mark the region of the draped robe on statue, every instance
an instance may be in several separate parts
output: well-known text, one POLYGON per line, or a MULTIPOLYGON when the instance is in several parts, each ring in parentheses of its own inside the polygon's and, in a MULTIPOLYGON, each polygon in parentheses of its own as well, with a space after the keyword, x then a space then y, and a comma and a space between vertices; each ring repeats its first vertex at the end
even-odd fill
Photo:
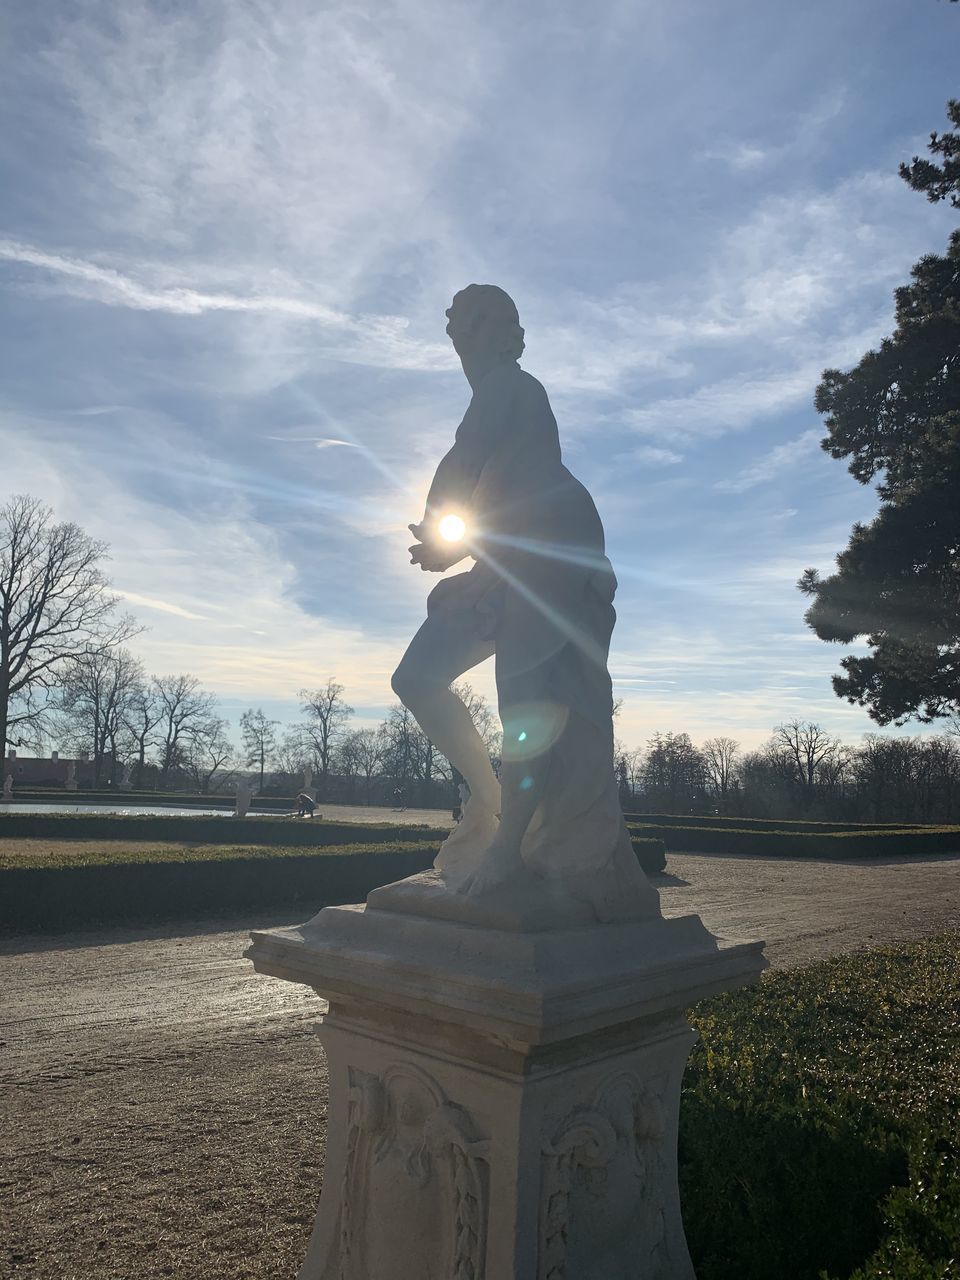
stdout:
MULTIPOLYGON (((428 615, 446 617, 492 643, 504 736, 504 754, 515 760, 550 750, 549 769, 543 796, 522 843, 521 857, 528 872, 561 884, 575 898, 589 902, 600 920, 633 917, 656 910, 657 896, 639 866, 622 815, 613 765, 612 689, 606 663, 614 621, 615 574, 605 554, 603 527, 590 494, 563 465, 557 426, 545 390, 538 381, 512 362, 497 366, 478 383, 451 450, 439 464, 427 501, 428 520, 453 511, 467 519, 477 563, 467 572, 442 580, 428 597, 428 615)), ((479 851, 471 848, 453 834, 435 864, 452 886, 472 869, 479 851)))

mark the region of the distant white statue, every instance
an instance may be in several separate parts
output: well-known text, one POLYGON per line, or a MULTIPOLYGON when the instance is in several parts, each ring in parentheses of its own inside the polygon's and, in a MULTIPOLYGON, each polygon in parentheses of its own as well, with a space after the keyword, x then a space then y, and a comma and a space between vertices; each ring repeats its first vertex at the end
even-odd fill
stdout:
POLYGON ((130 791, 132 788, 132 778, 134 766, 134 762, 130 760, 125 764, 119 784, 119 788, 124 791, 130 791))
POLYGON ((606 660, 614 621, 615 574, 605 554, 603 526, 589 493, 563 465, 556 421, 543 386, 518 366, 525 335, 513 300, 495 285, 472 285, 454 296, 447 329, 474 394, 451 448, 437 468, 421 523, 409 526, 417 540, 410 561, 426 572, 442 573, 469 555, 476 561, 470 570, 440 582, 430 595, 425 619, 393 676, 393 689, 431 740, 465 778, 471 791, 461 821, 441 848, 436 864, 449 888, 472 895, 491 893, 514 882, 552 880, 574 897, 589 902, 600 920, 658 913, 658 896, 641 871, 623 820, 613 765, 612 689, 606 660), (500 782, 466 707, 449 687, 459 676, 494 654, 503 740, 500 782))
POLYGON ((69 791, 77 791, 76 768, 76 760, 69 760, 68 765, 67 774, 65 784, 65 789, 69 791))
POLYGON ((242 818, 246 816, 250 807, 254 793, 254 789, 251 783, 247 781, 240 781, 237 786, 235 808, 234 816, 242 818))
POLYGON ((14 779, 12 774, 7 774, 4 781, 3 790, 3 801, 9 801, 12 799, 13 793, 14 779))
POLYGON ((313 770, 311 765, 307 764, 304 770, 302 791, 313 799, 317 799, 313 790, 313 770))

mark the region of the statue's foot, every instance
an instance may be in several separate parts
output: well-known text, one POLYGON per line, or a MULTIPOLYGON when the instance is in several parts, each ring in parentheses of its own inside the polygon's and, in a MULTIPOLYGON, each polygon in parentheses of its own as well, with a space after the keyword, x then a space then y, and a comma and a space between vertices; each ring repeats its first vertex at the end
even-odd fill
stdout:
POLYGON ((523 872, 523 864, 518 847, 494 840, 484 853, 475 869, 461 881, 457 891, 469 896, 476 896, 490 892, 500 887, 523 872))

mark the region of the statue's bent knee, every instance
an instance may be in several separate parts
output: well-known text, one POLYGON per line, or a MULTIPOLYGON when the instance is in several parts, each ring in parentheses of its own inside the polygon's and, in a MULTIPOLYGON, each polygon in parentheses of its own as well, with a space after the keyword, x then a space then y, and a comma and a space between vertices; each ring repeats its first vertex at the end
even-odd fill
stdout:
POLYGON ((412 665, 401 662, 391 677, 391 688, 403 705, 412 710, 415 704, 437 688, 437 682, 424 671, 419 671, 412 665))

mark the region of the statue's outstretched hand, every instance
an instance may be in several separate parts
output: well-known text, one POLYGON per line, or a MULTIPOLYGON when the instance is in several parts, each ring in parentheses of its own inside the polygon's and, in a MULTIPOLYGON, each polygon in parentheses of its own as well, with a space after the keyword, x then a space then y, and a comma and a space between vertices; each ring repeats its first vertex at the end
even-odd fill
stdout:
POLYGON ((411 524, 407 527, 420 540, 408 549, 411 556, 411 564, 419 565, 422 571, 443 573, 466 554, 465 547, 454 545, 448 546, 440 544, 430 538, 425 524, 411 524))
POLYGON ((412 564, 420 566, 421 570, 431 572, 444 572, 455 561, 449 558, 449 554, 429 543, 417 543, 409 548, 412 564))

